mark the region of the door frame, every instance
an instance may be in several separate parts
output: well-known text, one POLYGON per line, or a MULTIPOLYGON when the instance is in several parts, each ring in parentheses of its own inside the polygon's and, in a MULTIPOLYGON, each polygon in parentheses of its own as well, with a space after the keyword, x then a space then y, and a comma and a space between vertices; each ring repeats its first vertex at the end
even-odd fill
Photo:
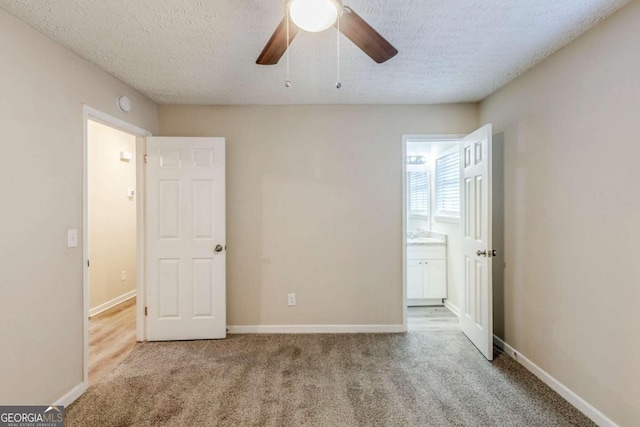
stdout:
POLYGON ((406 161, 407 153, 407 145, 409 141, 438 142, 458 142, 467 135, 463 134, 432 134, 430 135, 403 135, 402 140, 402 219, 402 231, 401 235, 402 255, 402 312, 403 318, 402 331, 406 333, 408 329, 407 288, 407 249, 406 238, 407 216, 407 165, 406 161))
POLYGON ((146 152, 146 137, 152 136, 152 133, 146 130, 103 112, 83 103, 83 226, 82 233, 83 255, 83 381, 85 389, 89 386, 88 378, 89 356, 89 305, 88 236, 88 121, 92 120, 132 135, 136 137, 136 235, 136 266, 137 272, 136 295, 136 338, 138 342, 145 340, 144 308, 146 295, 145 252, 145 176, 144 159, 146 152))

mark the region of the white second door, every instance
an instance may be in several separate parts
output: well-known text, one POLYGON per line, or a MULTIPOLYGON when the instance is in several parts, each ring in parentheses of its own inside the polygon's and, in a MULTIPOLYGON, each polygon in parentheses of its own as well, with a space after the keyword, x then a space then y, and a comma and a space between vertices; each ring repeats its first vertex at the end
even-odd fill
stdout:
POLYGON ((462 170, 461 195, 464 277, 460 319, 462 331, 489 361, 493 359, 492 279, 492 251, 491 226, 492 222, 491 197, 491 185, 492 125, 486 125, 463 139, 461 145, 461 166, 462 170))
POLYGON ((225 161, 225 138, 195 138, 151 137, 147 139, 146 210, 147 214, 146 233, 147 302, 146 328, 148 340, 172 340, 217 339, 226 338, 226 302, 225 161))

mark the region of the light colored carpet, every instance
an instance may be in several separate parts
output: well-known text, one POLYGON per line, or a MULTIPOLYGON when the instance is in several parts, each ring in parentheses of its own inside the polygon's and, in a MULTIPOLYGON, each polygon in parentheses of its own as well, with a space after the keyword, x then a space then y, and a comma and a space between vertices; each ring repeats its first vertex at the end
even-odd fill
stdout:
POLYGON ((499 354, 493 363, 487 362, 461 332, 444 330, 401 334, 315 335, 239 335, 220 341, 200 341, 139 344, 128 359, 105 376, 66 410, 67 426, 410 426, 594 426, 590 421, 521 366, 504 354, 499 354))

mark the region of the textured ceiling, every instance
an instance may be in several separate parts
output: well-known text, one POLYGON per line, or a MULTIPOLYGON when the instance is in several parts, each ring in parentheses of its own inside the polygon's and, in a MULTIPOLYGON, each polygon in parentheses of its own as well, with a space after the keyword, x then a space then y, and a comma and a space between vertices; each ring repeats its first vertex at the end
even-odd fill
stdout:
POLYGON ((283 0, 0 0, 2 8, 161 104, 311 104, 392 103, 417 104, 479 101, 518 75, 524 72, 625 4, 629 0, 349 0, 345 2, 389 40, 401 53, 385 64, 376 64, 345 38, 341 37, 341 90, 336 90, 336 30, 332 28, 320 34, 300 33, 291 46, 290 67, 292 88, 284 88, 286 68, 284 57, 277 66, 258 66, 255 60, 283 16, 283 0))

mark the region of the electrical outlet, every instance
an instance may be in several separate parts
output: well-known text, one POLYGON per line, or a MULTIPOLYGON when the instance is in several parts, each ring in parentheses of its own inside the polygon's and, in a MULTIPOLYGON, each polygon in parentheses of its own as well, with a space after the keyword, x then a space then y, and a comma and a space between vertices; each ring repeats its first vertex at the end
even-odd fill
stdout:
POLYGON ((126 280, 126 271, 123 270, 121 273, 121 280, 124 281, 126 280))
POLYGON ((291 293, 289 294, 288 295, 288 306, 295 306, 296 304, 296 295, 295 293, 291 293))

